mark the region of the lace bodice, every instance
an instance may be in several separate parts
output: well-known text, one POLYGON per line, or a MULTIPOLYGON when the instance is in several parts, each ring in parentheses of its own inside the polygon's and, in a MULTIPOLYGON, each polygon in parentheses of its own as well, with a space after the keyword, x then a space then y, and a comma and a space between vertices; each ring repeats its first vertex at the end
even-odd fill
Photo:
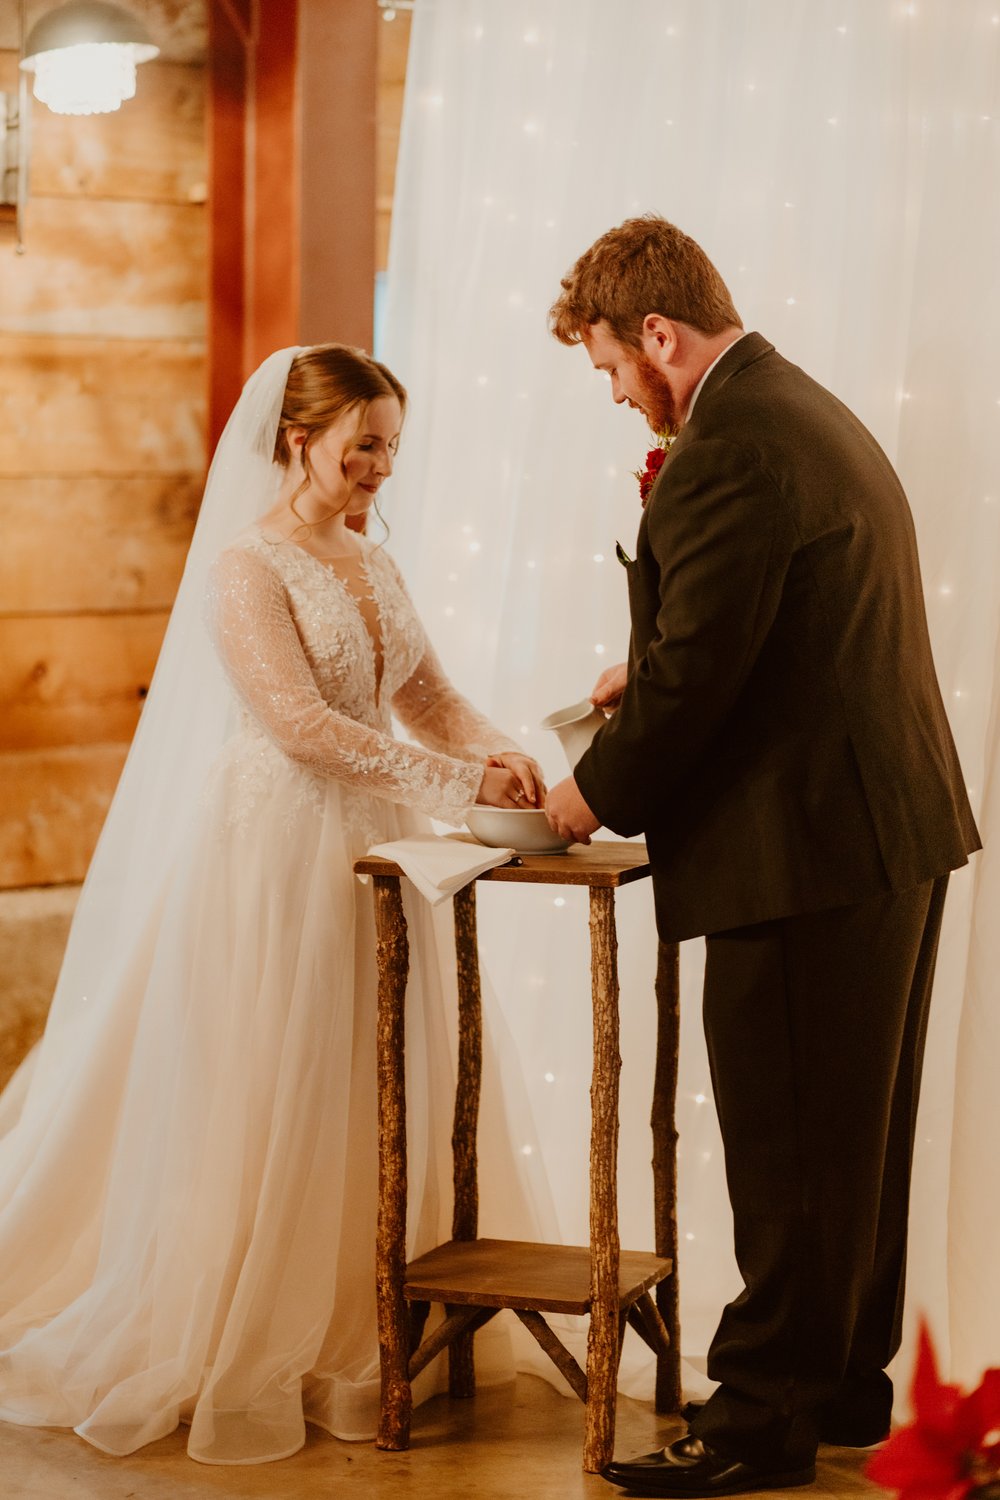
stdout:
POLYGON ((335 779, 347 788, 402 803, 457 825, 477 794, 487 754, 516 747, 451 686, 429 642, 397 568, 385 550, 365 541, 362 562, 380 627, 379 656, 358 601, 332 568, 291 542, 272 542, 255 528, 216 558, 209 580, 208 615, 211 634, 241 706, 241 734, 259 743, 262 736, 287 758, 311 774, 335 779), (392 732, 392 714, 421 745, 398 740, 392 732))

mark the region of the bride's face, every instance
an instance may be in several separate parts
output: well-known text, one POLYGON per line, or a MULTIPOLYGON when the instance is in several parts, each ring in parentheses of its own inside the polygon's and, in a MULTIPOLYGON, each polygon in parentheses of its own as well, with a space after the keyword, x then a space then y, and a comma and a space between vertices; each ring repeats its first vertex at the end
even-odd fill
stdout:
POLYGON ((376 398, 369 404, 359 427, 359 412, 355 407, 308 444, 311 483, 307 492, 310 500, 326 508, 349 515, 364 514, 372 504, 382 483, 391 473, 399 439, 402 416, 400 404, 394 396, 376 398))

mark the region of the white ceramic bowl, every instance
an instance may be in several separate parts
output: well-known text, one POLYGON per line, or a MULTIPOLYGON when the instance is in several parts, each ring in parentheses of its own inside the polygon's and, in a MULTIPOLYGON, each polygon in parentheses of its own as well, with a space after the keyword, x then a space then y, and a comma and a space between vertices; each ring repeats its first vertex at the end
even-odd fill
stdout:
POLYGON ((510 847, 521 853, 553 853, 565 851, 571 842, 554 833, 549 826, 544 812, 539 809, 511 809, 477 805, 468 809, 465 816, 467 826, 477 840, 486 846, 499 848, 510 847))

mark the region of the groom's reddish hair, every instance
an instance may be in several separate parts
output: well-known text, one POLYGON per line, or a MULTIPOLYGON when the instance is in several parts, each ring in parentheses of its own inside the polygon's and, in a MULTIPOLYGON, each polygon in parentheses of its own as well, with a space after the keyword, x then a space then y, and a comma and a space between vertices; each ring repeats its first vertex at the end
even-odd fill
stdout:
POLYGON ((587 328, 603 319, 621 344, 640 349, 643 318, 653 312, 686 324, 709 336, 742 324, 725 283, 701 247, 677 227, 655 214, 630 219, 603 234, 579 259, 561 283, 562 293, 549 311, 551 333, 563 344, 579 343, 587 328))

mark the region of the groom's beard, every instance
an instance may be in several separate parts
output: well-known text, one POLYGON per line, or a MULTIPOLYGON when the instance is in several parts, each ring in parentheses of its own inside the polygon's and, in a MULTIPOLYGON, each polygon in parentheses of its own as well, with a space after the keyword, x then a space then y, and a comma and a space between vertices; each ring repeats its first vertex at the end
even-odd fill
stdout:
POLYGON ((672 391, 664 378, 642 350, 636 361, 635 366, 641 399, 637 404, 641 405, 651 430, 659 434, 675 434, 680 424, 679 415, 672 391))

